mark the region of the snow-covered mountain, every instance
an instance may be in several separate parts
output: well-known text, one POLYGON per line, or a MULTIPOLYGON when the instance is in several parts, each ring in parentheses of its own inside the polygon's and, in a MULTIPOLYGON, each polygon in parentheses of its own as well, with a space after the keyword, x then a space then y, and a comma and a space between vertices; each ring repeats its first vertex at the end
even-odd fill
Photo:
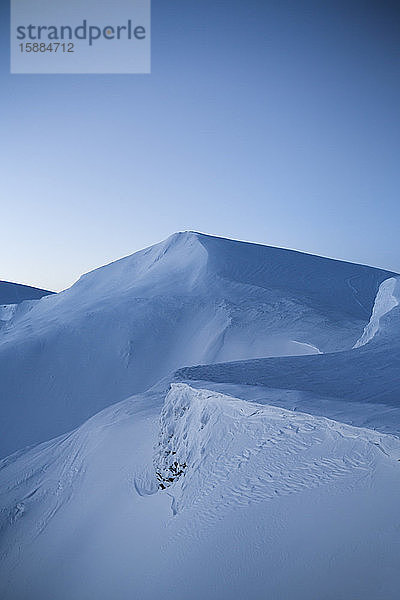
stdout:
POLYGON ((12 321, 17 311, 21 314, 30 310, 32 305, 30 301, 34 301, 54 293, 52 292, 41 289, 19 284, 4 281, 0 281, 0 333, 6 324, 12 321))
POLYGON ((25 285, 4 281, 0 281, 0 306, 20 303, 27 300, 35 300, 53 294, 53 292, 25 285))
POLYGON ((234 598, 290 600, 397 600, 400 586, 399 524, 400 478, 400 277, 392 272, 259 245, 231 241, 190 232, 175 235, 164 242, 83 276, 70 290, 17 308, 0 331, 0 383, 3 402, 3 452, 19 449, 0 463, 0 596, 6 600, 37 598, 44 600, 152 600, 160 595, 166 600, 226 600, 234 598), (23 444, 42 442, 24 450, 23 444))
POLYGON ((180 367, 262 357, 324 353, 351 348, 360 336, 369 319, 379 285, 393 274, 382 270, 285 250, 187 232, 174 235, 161 243, 85 275, 71 288, 59 294, 45 297, 34 303, 20 305, 0 328, 0 392, 2 399, 0 419, 0 457, 29 444, 40 442, 70 430, 101 409, 134 393, 143 391, 180 367))

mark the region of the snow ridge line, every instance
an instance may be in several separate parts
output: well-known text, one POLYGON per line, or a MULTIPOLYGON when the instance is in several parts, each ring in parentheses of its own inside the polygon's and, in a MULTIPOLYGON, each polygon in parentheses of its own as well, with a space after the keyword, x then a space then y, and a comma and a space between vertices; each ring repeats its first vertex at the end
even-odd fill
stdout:
POLYGON ((204 525, 212 521, 223 507, 244 506, 328 484, 342 477, 364 478, 373 470, 378 454, 383 453, 390 461, 399 451, 399 441, 392 436, 382 435, 364 428, 357 428, 329 419, 248 402, 204 389, 200 390, 181 383, 172 385, 160 417, 160 429, 158 443, 155 448, 154 466, 160 490, 166 490, 173 500, 171 508, 174 516, 184 511, 196 514, 195 523, 204 520, 204 525))

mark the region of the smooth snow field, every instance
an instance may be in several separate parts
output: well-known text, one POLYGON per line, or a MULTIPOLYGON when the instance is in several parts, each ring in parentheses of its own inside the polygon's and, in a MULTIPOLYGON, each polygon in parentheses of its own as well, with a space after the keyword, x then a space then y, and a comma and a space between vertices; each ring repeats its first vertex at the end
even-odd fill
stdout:
POLYGON ((192 600, 233 600, 398 600, 400 585, 400 277, 392 272, 290 251, 186 232, 86 275, 64 293, 3 303, 0 309, 1 456, 0 469, 0 598, 7 600, 192 600))

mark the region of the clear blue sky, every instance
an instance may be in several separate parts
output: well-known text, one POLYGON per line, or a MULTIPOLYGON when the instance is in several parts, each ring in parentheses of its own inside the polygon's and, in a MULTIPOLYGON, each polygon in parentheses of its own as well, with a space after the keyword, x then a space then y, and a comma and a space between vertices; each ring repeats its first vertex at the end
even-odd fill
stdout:
POLYGON ((400 270, 400 204, 399 200, 400 158, 400 6, 398 2, 247 0, 153 0, 152 45, 152 74, 119 76, 37 76, 9 75, 8 12, 2 3, 1 94, 2 185, 1 194, 0 278, 59 290, 70 285, 81 273, 163 239, 175 231, 189 229, 285 247, 400 270))

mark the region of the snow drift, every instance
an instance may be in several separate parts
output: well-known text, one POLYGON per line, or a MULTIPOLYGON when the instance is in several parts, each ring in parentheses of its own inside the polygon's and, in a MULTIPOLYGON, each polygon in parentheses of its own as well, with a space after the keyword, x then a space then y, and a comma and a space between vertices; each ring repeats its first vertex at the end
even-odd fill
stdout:
POLYGON ((371 341, 379 330, 381 319, 394 308, 399 305, 400 289, 400 279, 396 277, 393 277, 386 280, 380 285, 375 301, 371 317, 369 322, 365 328, 363 334, 353 347, 356 348, 360 347, 371 341))
POLYGON ((0 473, 2 511, 0 553, 1 597, 7 600, 27 599, 56 600, 99 598, 154 600, 161 589, 165 600, 248 598, 254 600, 268 596, 274 598, 334 598, 340 600, 356 597, 375 600, 383 589, 385 600, 396 600, 398 591, 400 559, 392 550, 398 536, 395 527, 400 497, 399 469, 400 445, 398 438, 348 426, 326 419, 248 402, 204 389, 199 391, 183 384, 173 384, 168 394, 163 386, 110 407, 70 434, 4 460, 0 473), (183 468, 163 490, 158 475, 167 481, 176 462, 183 468))
MULTIPOLYGON (((284 390, 295 390, 309 393, 319 399, 324 398, 340 400, 349 403, 363 403, 365 411, 367 404, 371 403, 384 405, 391 409, 399 407, 400 389, 400 307, 398 303, 400 296, 399 277, 391 279, 390 288, 396 296, 390 302, 392 308, 379 316, 379 328, 376 324, 376 309, 371 318, 375 334, 370 339, 355 349, 315 356, 283 357, 232 362, 223 364, 203 365, 180 369, 175 376, 176 380, 201 381, 254 386, 284 390)), ((370 323, 365 330, 372 331, 370 323)), ((394 428, 399 425, 395 419, 394 428)))
POLYGON ((179 367, 261 357, 325 353, 352 347, 367 324, 379 285, 392 274, 382 270, 254 244, 239 242, 188 232, 174 235, 161 243, 85 275, 74 286, 62 293, 46 297, 8 316, 0 330, 0 392, 2 399, 0 419, 0 456, 69 431, 106 406, 147 388, 179 367))
POLYGON ((6 600, 110 600, 154 600, 247 599, 344 600, 351 598, 397 600, 400 581, 397 517, 400 494, 400 302, 399 276, 391 272, 258 245, 231 241, 187 232, 86 275, 64 293, 0 307, 0 341, 1 441, 3 453, 19 450, 0 462, 0 596, 6 600))

